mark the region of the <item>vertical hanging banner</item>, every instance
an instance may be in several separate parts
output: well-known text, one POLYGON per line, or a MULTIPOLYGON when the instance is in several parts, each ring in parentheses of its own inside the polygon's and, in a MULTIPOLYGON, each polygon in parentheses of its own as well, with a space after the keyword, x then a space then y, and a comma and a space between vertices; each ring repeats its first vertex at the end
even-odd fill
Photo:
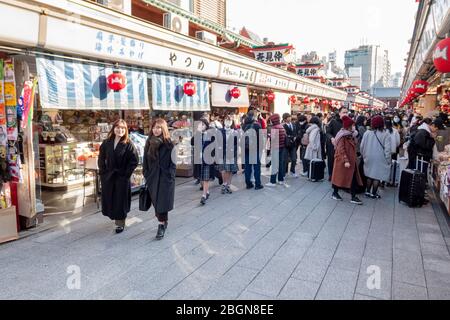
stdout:
POLYGON ((22 128, 26 128, 31 122, 33 115, 34 94, 37 84, 37 78, 36 78, 32 81, 25 81, 21 96, 19 100, 22 104, 22 107, 21 107, 23 111, 22 120, 21 124, 22 128))
POLYGON ((13 106, 15 107, 17 103, 15 86, 14 63, 13 59, 8 59, 4 61, 4 87, 5 105, 8 106, 13 106))
POLYGON ((14 70, 14 60, 10 59, 5 60, 4 71, 5 69, 4 75, 5 97, 6 115, 7 137, 8 141, 17 141, 18 136, 17 119, 17 107, 16 90, 14 70))
POLYGON ((5 100, 4 79, 4 61, 0 59, 0 146, 5 146, 6 148, 7 143, 7 139, 6 120, 5 100))

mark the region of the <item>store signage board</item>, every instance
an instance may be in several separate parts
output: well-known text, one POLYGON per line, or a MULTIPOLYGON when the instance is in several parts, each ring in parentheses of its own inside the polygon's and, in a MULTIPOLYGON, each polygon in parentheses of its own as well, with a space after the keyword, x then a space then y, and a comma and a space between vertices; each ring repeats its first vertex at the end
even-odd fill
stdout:
POLYGON ((210 77, 216 77, 220 62, 185 52, 168 48, 150 43, 112 33, 50 17, 48 19, 48 31, 45 48, 58 51, 69 52, 116 61, 123 63, 129 63, 167 70, 210 77), (71 41, 67 41, 67 34, 77 34, 71 41))
POLYGON ((0 3, 0 11, 1 15, 0 22, 0 41, 9 43, 36 46, 38 42, 39 22, 39 14, 37 13, 22 9, 15 6, 11 6, 6 4, 0 3), (17 25, 19 21, 21 25, 17 25))
POLYGON ((284 79, 272 76, 269 75, 261 72, 257 72, 256 78, 255 85, 280 89, 288 90, 289 88, 289 80, 284 79))
POLYGON ((294 53, 293 46, 287 45, 278 46, 268 47, 267 46, 261 47, 256 47, 252 49, 256 60, 260 62, 269 64, 274 65, 284 65, 293 62, 295 54, 294 53))
POLYGON ((301 65, 295 67, 296 73, 298 75, 304 77, 317 77, 324 76, 323 67, 323 65, 301 65))
POLYGON ((220 66, 219 80, 220 79, 235 81, 241 83, 248 83, 252 84, 255 82, 256 72, 255 70, 251 70, 249 69, 243 68, 222 62, 220 66))

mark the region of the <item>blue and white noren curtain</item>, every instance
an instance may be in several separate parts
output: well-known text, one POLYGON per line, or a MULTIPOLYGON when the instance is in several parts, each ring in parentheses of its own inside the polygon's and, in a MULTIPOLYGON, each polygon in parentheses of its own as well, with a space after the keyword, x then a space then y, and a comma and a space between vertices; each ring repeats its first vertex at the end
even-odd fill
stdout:
POLYGON ((120 68, 121 73, 127 77, 127 86, 119 92, 114 92, 107 87, 107 77, 114 72, 113 68, 98 64, 77 61, 69 58, 63 58, 47 57, 37 56, 37 69, 39 80, 39 89, 40 101, 43 108, 50 109, 106 110, 134 110, 149 109, 148 89, 147 80, 147 72, 138 70, 125 68, 120 68))
POLYGON ((159 71, 152 74, 152 93, 153 99, 152 109, 160 111, 210 111, 210 105, 209 84, 207 80, 196 78, 191 78, 187 76, 167 72, 159 71), (195 83, 197 87, 197 92, 194 96, 190 97, 184 94, 183 89, 184 84, 189 81, 191 81, 195 83))

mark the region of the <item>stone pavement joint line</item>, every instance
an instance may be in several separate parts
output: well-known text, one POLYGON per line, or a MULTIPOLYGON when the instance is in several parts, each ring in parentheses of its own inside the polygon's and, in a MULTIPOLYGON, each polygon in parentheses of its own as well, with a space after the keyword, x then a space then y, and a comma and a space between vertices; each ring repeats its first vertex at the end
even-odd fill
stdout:
MULTIPOLYGON (((211 197, 205 207, 198 204, 202 193, 192 182, 177 186, 174 211, 170 213, 169 228, 163 241, 155 241, 157 223, 153 212, 139 212, 137 201, 133 201, 125 232, 119 235, 114 234, 114 224, 100 214, 86 216, 65 226, 35 234, 0 246, 0 299, 203 299, 207 300, 328 299, 370 300, 385 299, 450 299, 450 236, 440 223, 444 219, 434 203, 422 208, 412 209, 398 203, 397 189, 387 188, 381 190, 381 200, 363 199, 364 206, 351 205, 349 194, 342 192, 343 202, 331 200, 331 184, 327 181, 312 184, 304 178, 288 179, 290 189, 279 186, 258 191, 245 189, 243 178, 239 173, 233 180, 233 195, 222 195, 216 181, 212 184, 211 197), (378 279, 373 267, 380 271, 378 279)), ((268 181, 268 170, 263 168, 264 181, 268 181)))

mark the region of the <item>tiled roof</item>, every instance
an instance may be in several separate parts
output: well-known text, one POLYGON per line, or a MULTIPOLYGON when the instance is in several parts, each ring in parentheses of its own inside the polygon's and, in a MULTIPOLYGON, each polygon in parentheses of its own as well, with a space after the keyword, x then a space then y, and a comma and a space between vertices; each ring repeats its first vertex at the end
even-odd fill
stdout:
POLYGON ((253 41, 242 36, 238 34, 232 32, 226 29, 222 26, 218 24, 207 19, 202 18, 171 3, 158 0, 141 0, 144 2, 165 11, 173 13, 181 16, 188 19, 192 22, 198 25, 206 28, 221 35, 227 35, 227 37, 244 45, 251 47, 259 45, 260 43, 253 41))

